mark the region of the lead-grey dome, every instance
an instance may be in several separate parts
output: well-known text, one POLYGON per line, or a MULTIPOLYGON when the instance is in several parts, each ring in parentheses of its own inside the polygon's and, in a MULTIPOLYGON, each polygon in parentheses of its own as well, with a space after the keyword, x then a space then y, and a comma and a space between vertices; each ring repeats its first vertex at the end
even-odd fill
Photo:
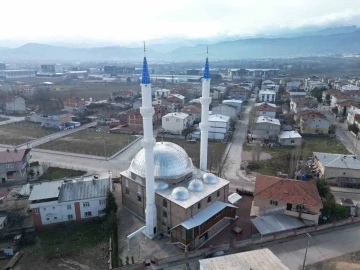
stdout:
POLYGON ((218 182, 217 178, 214 174, 210 173, 205 173, 202 177, 202 178, 204 182, 204 183, 209 184, 216 184, 218 182))
MULTIPOLYGON (((168 142, 157 142, 155 145, 153 153, 154 153, 154 175, 155 179, 176 179, 184 176, 192 172, 194 168, 191 160, 183 148, 182 148, 176 144, 168 142)), ((142 177, 145 177, 145 149, 141 149, 135 156, 132 161, 129 169, 133 173, 142 177)))
POLYGON ((155 181, 155 190, 164 190, 168 188, 169 186, 169 184, 161 180, 157 180, 159 181, 155 181))
POLYGON ((197 179, 193 179, 195 180, 191 180, 188 185, 188 189, 191 191, 196 192, 200 192, 204 190, 204 184, 201 180, 197 179))
POLYGON ((184 187, 177 187, 173 189, 172 193, 172 197, 176 200, 184 201, 188 199, 190 195, 188 190, 184 187))

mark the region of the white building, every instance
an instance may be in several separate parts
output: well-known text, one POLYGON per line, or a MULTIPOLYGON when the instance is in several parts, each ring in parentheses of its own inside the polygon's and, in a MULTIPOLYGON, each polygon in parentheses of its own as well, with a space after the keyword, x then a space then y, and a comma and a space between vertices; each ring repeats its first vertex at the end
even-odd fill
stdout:
POLYGON ((354 124, 355 122, 355 118, 356 116, 360 116, 360 109, 354 106, 351 106, 348 110, 347 119, 347 123, 350 124, 354 124))
POLYGON ((218 114, 214 114, 209 116, 209 126, 210 124, 209 133, 209 139, 220 140, 226 139, 225 138, 227 131, 228 133, 230 122, 230 117, 228 116, 218 114))
POLYGON ((271 118, 275 118, 276 117, 277 109, 275 104, 261 103, 259 104, 255 104, 254 108, 255 114, 258 117, 262 116, 266 116, 271 118))
POLYGON ((275 84, 270 84, 266 86, 265 90, 271 90, 276 92, 277 94, 279 91, 280 86, 275 84))
POLYGON ((289 270, 280 260, 276 255, 267 248, 262 249, 244 252, 237 253, 229 255, 199 260, 200 266, 200 270, 289 270))
POLYGON ((106 205, 106 196, 111 187, 111 178, 100 179, 91 178, 87 179, 73 180, 68 181, 44 182, 33 187, 29 199, 35 228, 39 228, 43 226, 47 225, 72 221, 78 221, 103 216, 106 205))
POLYGON ((238 112, 241 112, 242 108, 242 102, 243 104, 242 100, 231 99, 229 100, 223 100, 222 103, 223 104, 229 105, 237 108, 238 112))
POLYGON ((349 91, 360 90, 360 87, 356 86, 357 85, 347 84, 349 85, 344 85, 340 87, 340 91, 345 92, 345 91, 349 91))
POLYGON ((188 114, 180 112, 175 112, 173 113, 169 113, 163 116, 162 119, 162 129, 171 133, 172 134, 181 135, 183 130, 185 129, 191 125, 193 121, 192 117, 188 114))
POLYGON ((302 83, 301 81, 290 81, 286 83, 286 90, 288 91, 292 89, 298 89, 302 83))
POLYGON ((212 109, 212 114, 217 114, 229 116, 231 118, 240 116, 239 115, 239 111, 238 113, 237 108, 226 104, 219 104, 218 106, 214 106, 212 109))
POLYGON ((280 134, 279 133, 278 141, 281 145, 286 146, 297 146, 301 145, 302 136, 297 132, 295 131, 285 131, 280 134))
POLYGON ((34 77, 36 76, 35 71, 31 70, 0 70, 0 78, 2 77, 6 79, 12 79, 23 78, 34 77))
POLYGON ((156 90, 155 93, 155 99, 164 98, 166 98, 170 96, 170 90, 166 89, 158 89, 160 90, 156 90))
POLYGON ((250 137, 257 139, 268 139, 275 140, 280 132, 280 128, 281 126, 279 120, 280 119, 276 119, 265 116, 261 116, 257 118, 252 131, 252 136, 250 137))
POLYGON ((265 80, 262 82, 261 89, 262 90, 266 90, 269 84, 270 85, 275 85, 275 82, 271 80, 265 80))
POLYGON ((258 96, 258 97, 261 103, 262 102, 268 102, 275 103, 276 97, 276 92, 271 90, 260 90, 258 96))
POLYGON ((5 105, 5 110, 7 114, 19 114, 26 113, 27 109, 26 111, 25 99, 21 97, 13 97, 15 98, 8 99, 6 100, 5 105))

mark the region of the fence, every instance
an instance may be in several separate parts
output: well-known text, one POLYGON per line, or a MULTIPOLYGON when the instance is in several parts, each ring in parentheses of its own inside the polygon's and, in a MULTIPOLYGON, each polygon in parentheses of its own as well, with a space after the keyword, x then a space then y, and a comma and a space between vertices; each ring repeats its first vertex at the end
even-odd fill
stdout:
POLYGON ((307 227, 302 229, 296 229, 280 233, 276 233, 264 236, 261 236, 260 234, 252 236, 252 239, 245 240, 237 242, 234 239, 233 246, 235 248, 244 248, 249 247, 252 245, 260 244, 290 237, 304 234, 314 232, 325 230, 331 228, 335 228, 341 226, 360 222, 360 217, 353 217, 348 219, 336 222, 334 222, 322 225, 316 225, 311 227, 307 227))

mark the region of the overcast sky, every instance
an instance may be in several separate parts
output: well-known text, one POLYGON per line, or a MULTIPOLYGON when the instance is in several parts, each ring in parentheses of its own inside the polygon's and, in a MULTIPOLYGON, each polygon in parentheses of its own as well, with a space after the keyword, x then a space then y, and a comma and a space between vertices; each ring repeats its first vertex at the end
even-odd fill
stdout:
POLYGON ((294 28, 306 25, 346 25, 353 24, 360 25, 360 0, 344 0, 340 1, 330 0, 209 0, 76 0, 62 0, 58 1, 44 0, 12 0, 2 2, 0 20, 1 26, 0 39, 51 40, 55 41, 66 40, 94 39, 101 40, 126 41, 140 40, 165 37, 184 37, 195 38, 210 37, 218 35, 244 35, 264 33, 284 28, 294 28))

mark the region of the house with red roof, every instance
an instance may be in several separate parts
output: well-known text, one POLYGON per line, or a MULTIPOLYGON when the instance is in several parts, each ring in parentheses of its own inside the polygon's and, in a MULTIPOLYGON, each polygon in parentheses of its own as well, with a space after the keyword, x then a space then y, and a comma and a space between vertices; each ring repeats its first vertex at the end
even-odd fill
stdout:
POLYGON ((316 224, 318 223, 320 212, 323 206, 315 181, 306 181, 296 180, 258 174, 256 178, 254 194, 253 207, 252 211, 258 215, 266 213, 276 212, 303 220, 311 221, 316 224))
POLYGON ((27 180, 27 168, 29 164, 31 156, 30 153, 31 149, 21 149, 9 150, 0 152, 0 177, 1 183, 16 181, 20 181, 27 180))
POLYGON ((254 107, 254 111, 256 112, 256 116, 267 116, 271 118, 275 118, 276 116, 276 112, 278 111, 276 107, 276 105, 272 104, 271 105, 265 102, 254 107))

